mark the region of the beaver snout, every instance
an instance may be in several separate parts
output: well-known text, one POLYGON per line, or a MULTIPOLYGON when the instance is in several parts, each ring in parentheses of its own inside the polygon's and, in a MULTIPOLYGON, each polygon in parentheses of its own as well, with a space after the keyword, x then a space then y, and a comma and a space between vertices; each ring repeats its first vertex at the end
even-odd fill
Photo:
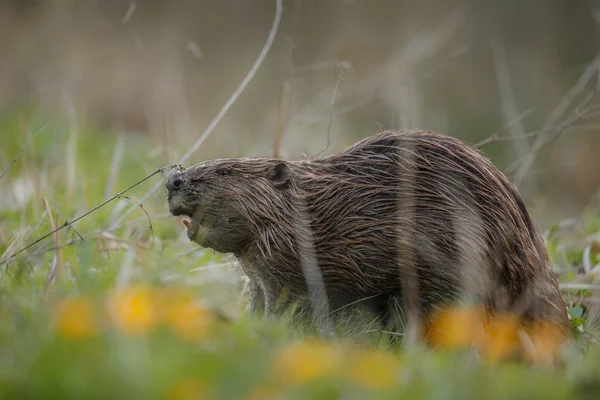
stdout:
POLYGON ((178 190, 183 184, 183 179, 180 172, 176 172, 167 178, 166 185, 167 190, 171 191, 176 190, 178 190))
POLYGON ((167 197, 170 211, 172 215, 177 216, 184 215, 191 216, 193 213, 193 208, 186 199, 184 188, 185 181, 181 172, 175 172, 167 178, 165 183, 168 193, 167 197))

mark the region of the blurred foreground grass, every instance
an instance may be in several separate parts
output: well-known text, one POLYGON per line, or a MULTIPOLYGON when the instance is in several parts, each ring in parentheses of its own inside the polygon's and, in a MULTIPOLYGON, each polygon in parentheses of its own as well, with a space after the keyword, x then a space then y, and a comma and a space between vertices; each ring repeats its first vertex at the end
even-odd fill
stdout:
MULTIPOLYGON (((600 394, 600 352, 593 342, 598 328, 593 290, 600 267, 600 217, 591 211, 580 219, 556 225, 547 235, 548 249, 567 292, 576 344, 561 351, 566 355, 565 365, 559 368, 542 363, 531 366, 509 361, 498 363, 481 352, 453 349, 464 342, 465 313, 450 317, 449 351, 432 351, 420 346, 406 350, 389 348, 388 342, 378 335, 361 338, 320 341, 306 332, 290 330, 285 320, 250 320, 239 302, 242 283, 228 258, 198 248, 184 239, 182 226, 166 214, 165 192, 160 191, 142 206, 152 221, 139 209, 119 229, 106 231, 119 214, 153 184, 153 180, 127 194, 132 200, 122 198, 97 211, 70 227, 3 266, 0 272, 0 399, 32 398, 223 399, 272 399, 305 398, 332 399, 395 398, 462 399, 501 398, 546 399, 597 398, 600 394)), ((0 182, 0 260, 6 260, 11 254, 50 230, 53 222, 58 227, 166 164, 163 149, 153 147, 151 139, 129 135, 123 138, 90 129, 80 122, 77 129, 54 122, 34 140, 0 182)), ((48 122, 23 111, 0 120, 0 168, 5 169, 37 130, 48 122)))

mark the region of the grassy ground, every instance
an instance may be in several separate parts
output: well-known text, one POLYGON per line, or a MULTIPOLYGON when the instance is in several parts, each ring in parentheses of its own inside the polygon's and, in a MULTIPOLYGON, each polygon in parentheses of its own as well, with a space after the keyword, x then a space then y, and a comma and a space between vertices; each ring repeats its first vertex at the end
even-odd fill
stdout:
MULTIPOLYGON (((507 361, 499 363, 474 351, 431 351, 419 346, 406 350, 392 349, 376 335, 362 341, 337 339, 324 343, 305 333, 290 330, 283 320, 249 320, 239 302, 242 283, 228 258, 195 247, 183 237, 183 227, 167 215, 165 193, 160 191, 145 203, 118 229, 107 231, 112 221, 142 193, 162 178, 158 176, 121 199, 114 201, 3 265, 0 274, 0 398, 109 398, 148 399, 245 398, 249 399, 290 398, 346 399, 387 398, 467 399, 494 398, 553 399, 596 398, 600 392, 600 354, 593 340, 597 330, 591 290, 600 264, 600 217, 591 212, 551 230, 547 236, 548 249, 568 295, 576 343, 563 349, 566 359, 564 366, 528 365, 507 361)), ((162 163, 162 153, 145 138, 125 137, 122 158, 114 157, 118 137, 87 129, 80 123, 78 131, 55 123, 40 133, 0 181, 0 261, 6 261, 11 254, 65 221, 79 215, 153 172, 162 163)), ((22 111, 0 120, 0 166, 3 171, 37 130, 47 122, 22 111)))

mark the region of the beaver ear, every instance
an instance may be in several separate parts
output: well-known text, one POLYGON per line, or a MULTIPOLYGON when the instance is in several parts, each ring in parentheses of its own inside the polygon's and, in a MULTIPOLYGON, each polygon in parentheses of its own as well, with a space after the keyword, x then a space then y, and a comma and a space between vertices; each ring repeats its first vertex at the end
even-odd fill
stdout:
POLYGON ((277 189, 282 189, 286 187, 290 183, 291 179, 291 175, 288 166, 284 163, 278 163, 269 167, 267 174, 268 178, 277 189))

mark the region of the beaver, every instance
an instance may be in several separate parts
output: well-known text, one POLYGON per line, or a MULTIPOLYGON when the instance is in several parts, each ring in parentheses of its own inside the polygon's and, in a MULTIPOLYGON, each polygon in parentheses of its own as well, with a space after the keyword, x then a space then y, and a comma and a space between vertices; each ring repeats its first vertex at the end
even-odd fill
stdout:
POLYGON ((363 139, 339 153, 312 160, 290 161, 271 158, 233 158, 208 160, 173 173, 166 180, 169 210, 173 216, 184 216, 189 238, 200 246, 235 255, 250 280, 250 310, 278 315, 292 304, 309 304, 315 314, 329 316, 352 305, 362 304, 385 321, 393 314, 412 315, 423 318, 446 305, 465 300, 479 302, 491 313, 518 312, 525 321, 549 320, 569 330, 567 311, 542 239, 519 193, 503 174, 479 151, 459 139, 429 130, 387 130, 363 139))

